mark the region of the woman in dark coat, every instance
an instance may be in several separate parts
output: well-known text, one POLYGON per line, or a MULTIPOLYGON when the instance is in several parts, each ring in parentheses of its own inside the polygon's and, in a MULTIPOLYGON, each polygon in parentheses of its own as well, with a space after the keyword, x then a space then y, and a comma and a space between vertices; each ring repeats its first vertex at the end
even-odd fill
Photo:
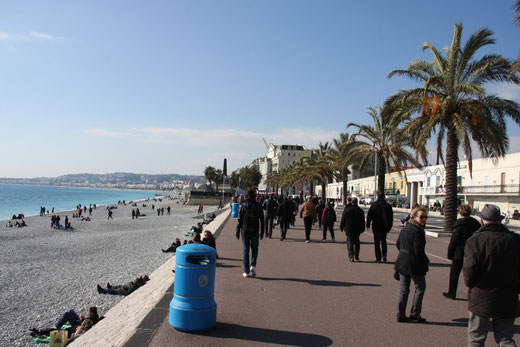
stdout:
POLYGON ((427 207, 421 206, 412 211, 409 223, 403 228, 397 240, 396 245, 399 250, 399 254, 395 264, 395 269, 399 274, 400 286, 398 298, 398 305, 397 322, 406 322, 410 321, 414 322, 425 323, 427 320, 421 317, 422 303, 426 287, 425 276, 428 269, 429 260, 425 253, 425 245, 426 241, 424 229, 428 215, 427 207), (413 279, 416 288, 410 317, 406 317, 406 309, 410 288, 410 283, 413 279))
POLYGON ((286 234, 290 223, 293 217, 293 207, 290 201, 286 198, 280 196, 279 201, 279 205, 277 213, 278 221, 280 225, 281 235, 280 241, 282 241, 286 238, 286 234))

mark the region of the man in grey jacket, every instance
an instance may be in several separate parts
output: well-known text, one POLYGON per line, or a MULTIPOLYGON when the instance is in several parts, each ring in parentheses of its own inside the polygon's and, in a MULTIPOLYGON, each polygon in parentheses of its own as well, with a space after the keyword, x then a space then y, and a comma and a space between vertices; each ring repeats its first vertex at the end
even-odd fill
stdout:
POLYGON ((501 346, 517 346, 513 340, 514 330, 513 326, 515 318, 520 315, 520 302, 518 297, 520 281, 520 245, 519 236, 509 231, 500 221, 504 218, 496 205, 486 204, 482 210, 481 217, 485 224, 466 241, 463 271, 465 284, 469 287, 469 294, 468 307, 470 312, 468 326, 468 346, 484 346, 491 321, 495 340, 501 346))

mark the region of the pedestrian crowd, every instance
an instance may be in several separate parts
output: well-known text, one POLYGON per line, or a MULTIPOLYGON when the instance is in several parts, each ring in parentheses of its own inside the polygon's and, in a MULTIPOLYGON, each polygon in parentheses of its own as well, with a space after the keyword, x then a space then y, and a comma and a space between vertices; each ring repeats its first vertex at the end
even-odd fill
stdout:
MULTIPOLYGON (((514 319, 520 315, 520 236, 512 232, 501 222, 504 216, 496 205, 486 204, 482 210, 479 221, 471 216, 472 208, 468 205, 459 205, 460 218, 454 223, 451 240, 447 250, 447 256, 451 263, 447 292, 441 293, 448 299, 456 299, 458 280, 461 272, 469 289, 468 302, 469 315, 468 330, 468 346, 484 346, 488 331, 493 330, 495 341, 501 346, 516 346, 514 339, 514 319)), ((285 240, 296 215, 303 219, 306 243, 310 243, 312 227, 317 223, 322 232, 322 242, 326 242, 328 234, 335 243, 334 225, 337 219, 333 203, 314 199, 309 195, 299 209, 294 198, 280 196, 277 200, 273 194, 261 201, 253 190, 248 190, 244 197, 235 197, 231 203, 232 217, 237 218, 236 238, 242 240, 243 256, 243 278, 256 277, 257 271, 259 241, 265 237, 272 238, 275 225, 280 225, 280 241, 285 240)), ((426 206, 414 205, 410 215, 401 221, 403 227, 395 244, 399 252, 394 267, 394 278, 399 281, 396 318, 398 323, 428 323, 421 315, 423 299, 426 291, 426 277, 430 262, 426 253, 426 236, 425 229, 430 209, 426 206), (412 280, 415 286, 410 315, 406 314, 412 280)), ((360 235, 366 230, 373 230, 375 262, 387 262, 387 235, 393 227, 393 208, 385 199, 384 193, 380 193, 377 200, 371 205, 365 218, 364 211, 359 207, 357 198, 348 198, 341 217, 339 229, 346 234, 348 259, 352 262, 360 261, 360 235)))

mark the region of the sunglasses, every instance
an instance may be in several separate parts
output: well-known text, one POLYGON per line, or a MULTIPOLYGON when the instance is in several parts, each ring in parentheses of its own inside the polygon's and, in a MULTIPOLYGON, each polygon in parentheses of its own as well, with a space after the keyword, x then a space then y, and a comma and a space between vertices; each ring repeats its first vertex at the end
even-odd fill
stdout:
POLYGON ((427 219, 428 217, 429 216, 422 215, 417 217, 420 219, 427 219))

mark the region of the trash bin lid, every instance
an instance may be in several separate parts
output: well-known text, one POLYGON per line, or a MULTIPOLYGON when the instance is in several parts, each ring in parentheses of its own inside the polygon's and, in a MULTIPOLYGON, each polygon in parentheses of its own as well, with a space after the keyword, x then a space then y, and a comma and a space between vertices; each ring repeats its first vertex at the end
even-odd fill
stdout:
POLYGON ((215 263, 216 255, 216 250, 209 246, 202 244, 189 244, 176 248, 176 264, 182 266, 191 266, 195 265, 206 266, 215 263))

